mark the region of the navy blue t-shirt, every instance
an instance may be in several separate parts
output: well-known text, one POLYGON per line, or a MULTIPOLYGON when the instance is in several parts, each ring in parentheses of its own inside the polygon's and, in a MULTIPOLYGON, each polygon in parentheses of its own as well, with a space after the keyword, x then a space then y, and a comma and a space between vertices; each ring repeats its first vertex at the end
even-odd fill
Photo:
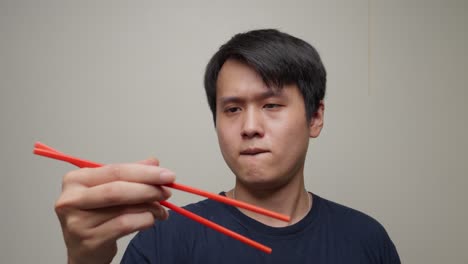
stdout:
POLYGON ((260 263, 271 264, 297 263, 332 264, 365 264, 369 263, 380 264, 399 264, 400 260, 395 247, 382 225, 372 218, 358 211, 324 199, 314 194, 313 199, 313 207, 303 219, 294 225, 278 228, 267 226, 245 215, 236 208, 210 200, 206 200, 186 206, 188 210, 272 248, 272 254, 267 254, 186 218, 174 212, 170 212, 168 221, 158 222, 148 229, 140 232, 131 240, 121 263, 147 263, 170 264, 196 263, 203 264, 219 263, 236 264, 260 263))

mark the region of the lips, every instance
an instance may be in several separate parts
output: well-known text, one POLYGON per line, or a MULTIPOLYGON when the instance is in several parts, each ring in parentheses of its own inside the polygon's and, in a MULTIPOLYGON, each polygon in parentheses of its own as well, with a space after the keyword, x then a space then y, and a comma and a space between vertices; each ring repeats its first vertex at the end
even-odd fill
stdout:
POLYGON ((255 155, 263 153, 269 152, 268 150, 260 148, 247 148, 240 152, 241 155, 255 155))

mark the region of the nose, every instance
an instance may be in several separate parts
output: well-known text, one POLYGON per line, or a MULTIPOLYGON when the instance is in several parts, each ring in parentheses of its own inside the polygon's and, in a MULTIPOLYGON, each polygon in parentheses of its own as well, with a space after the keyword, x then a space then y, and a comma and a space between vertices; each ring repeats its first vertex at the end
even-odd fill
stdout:
POLYGON ((261 113, 258 112, 253 109, 251 109, 244 112, 243 123, 241 134, 242 138, 247 139, 258 137, 263 137, 264 135, 263 119, 261 113))

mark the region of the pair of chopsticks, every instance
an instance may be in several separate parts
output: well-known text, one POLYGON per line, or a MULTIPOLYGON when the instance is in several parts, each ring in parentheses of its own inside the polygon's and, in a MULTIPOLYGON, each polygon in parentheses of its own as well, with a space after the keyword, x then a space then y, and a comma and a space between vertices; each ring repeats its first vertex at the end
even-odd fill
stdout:
MULTIPOLYGON (((213 200, 248 210, 274 218, 287 222, 291 219, 287 216, 274 212, 246 203, 223 196, 211 193, 188 186, 176 183, 162 185, 164 186, 187 192, 206 197, 213 200)), ((167 201, 159 201, 160 204, 172 210, 193 220, 224 234, 262 251, 266 253, 271 253, 272 249, 264 245, 239 234, 208 220, 185 209, 179 207, 167 201)), ((82 168, 94 168, 104 166, 101 164, 67 155, 52 148, 40 142, 36 142, 33 151, 34 154, 71 163, 76 166, 82 168)))

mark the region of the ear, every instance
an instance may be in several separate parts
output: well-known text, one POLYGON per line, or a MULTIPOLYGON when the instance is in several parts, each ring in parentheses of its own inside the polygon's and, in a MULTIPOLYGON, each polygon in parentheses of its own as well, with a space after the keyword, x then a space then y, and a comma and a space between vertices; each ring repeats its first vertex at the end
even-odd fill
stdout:
POLYGON ((316 138, 319 136, 324 124, 324 104, 323 100, 320 102, 316 112, 311 118, 309 126, 309 136, 312 138, 316 138))

